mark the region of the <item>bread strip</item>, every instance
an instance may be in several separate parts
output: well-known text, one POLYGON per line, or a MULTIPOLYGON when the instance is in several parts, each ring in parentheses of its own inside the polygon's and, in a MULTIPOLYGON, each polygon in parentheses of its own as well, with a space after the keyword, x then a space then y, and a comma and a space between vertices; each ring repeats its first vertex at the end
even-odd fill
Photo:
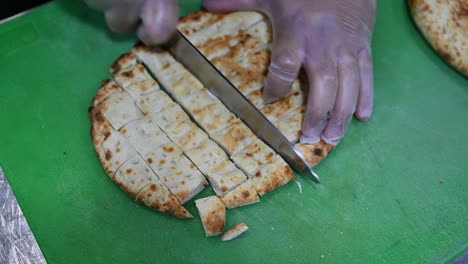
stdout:
POLYGON ((292 143, 297 143, 301 135, 301 131, 304 118, 306 109, 305 106, 300 106, 302 107, 297 108, 290 113, 286 116, 281 119, 275 121, 274 124, 283 135, 292 143))
POLYGON ((128 86, 134 83, 138 83, 146 80, 150 80, 152 78, 151 77, 146 70, 143 65, 139 64, 135 64, 127 68, 125 68, 117 72, 113 77, 114 81, 115 81, 124 89, 128 86))
POLYGON ((92 105, 95 107, 106 99, 115 92, 117 91, 121 91, 121 90, 118 84, 113 81, 114 80, 106 79, 108 80, 104 80, 101 84, 101 86, 96 95, 93 99, 92 105))
POLYGON ((235 12, 225 15, 216 15, 205 12, 199 12, 184 18, 179 22, 178 29, 196 46, 206 43, 210 39, 226 35, 238 35, 240 30, 246 30, 253 25, 265 18, 260 13, 256 12, 247 11, 245 12, 235 12), (202 23, 197 23, 199 21, 202 23))
POLYGON ((115 130, 119 130, 123 126, 129 122, 137 119, 141 118, 143 115, 134 102, 130 95, 125 92, 121 90, 120 91, 116 91, 105 100, 104 102, 100 103, 98 107, 104 116, 109 122, 115 130))
MULTIPOLYGON (((213 139, 223 147, 229 154, 234 155, 241 152, 252 142, 256 139, 255 135, 241 122, 222 104, 212 104, 196 112, 190 113, 195 121, 203 127, 213 139), (223 127, 226 131, 222 131, 223 127)), ((219 195, 223 195, 245 181, 245 175, 238 170, 234 171, 225 171, 221 174, 214 170, 213 165, 220 160, 222 161, 227 160, 217 145, 208 140, 206 145, 201 143, 199 147, 186 151, 187 156, 191 159, 208 178, 215 191, 219 195), (221 175, 225 175, 224 179, 221 175)), ((266 193, 265 189, 271 191, 272 186, 278 187, 290 181, 294 176, 287 173, 285 174, 275 174, 275 178, 266 177, 262 177, 263 181, 253 181, 256 185, 257 190, 261 190, 266 193), (277 183, 269 183, 273 179, 277 183)), ((140 48, 140 51, 136 50, 139 60, 150 63, 149 65, 161 65, 161 62, 154 63, 153 60, 167 60, 168 55, 150 51, 140 48)), ((148 66, 157 78, 166 78, 160 73, 148 66)), ((182 90, 185 88, 178 86, 168 87, 168 91, 182 90)), ((195 78, 193 77, 188 77, 189 73, 185 68, 185 73, 178 75, 187 78, 195 78)), ((244 163, 239 163, 240 168, 245 171, 249 171, 243 167, 244 163)), ((177 80, 173 80, 172 84, 177 84, 177 80)), ((176 69, 181 66, 176 62, 176 69)), ((260 169, 258 165, 253 171, 260 169)), ((172 64, 166 68, 172 68, 172 64)), ((183 105, 184 109, 188 106, 183 105)), ((282 161, 286 166, 288 165, 282 161)))
POLYGON ((110 72, 113 73, 129 67, 136 64, 137 62, 136 56, 131 52, 127 52, 129 53, 122 54, 112 65, 109 69, 110 72))
POLYGON ((222 201, 216 196, 211 196, 205 198, 196 200, 195 203, 197 208, 207 237, 214 236, 218 235, 223 232, 226 220, 226 212, 225 207, 222 201))
POLYGON ((179 218, 194 218, 180 203, 177 199, 159 179, 148 185, 142 190, 137 194, 136 199, 139 202, 143 202, 148 206, 156 210, 173 216, 179 218))
POLYGON ((250 229, 248 227, 246 224, 242 223, 241 223, 236 226, 232 228, 223 234, 221 238, 222 241, 228 241, 232 240, 236 238, 250 229))
POLYGON ((275 157, 276 153, 268 146, 264 142, 257 138, 243 150, 237 154, 232 156, 232 160, 251 178, 253 177, 258 170, 268 163, 275 157))
POLYGON ((278 188, 295 179, 294 173, 287 163, 278 155, 276 155, 271 162, 268 163, 257 172, 253 178, 252 178, 256 186, 258 194, 262 196, 278 188))
POLYGON ((303 144, 299 143, 295 145, 295 147, 304 157, 309 164, 313 167, 315 166, 325 158, 335 147, 323 141, 320 142, 316 144, 303 144))
POLYGON ((244 206, 259 202, 260 201, 258 195, 256 191, 255 185, 252 180, 248 180, 231 191, 219 197, 224 203, 226 207, 230 209, 242 206, 244 206))

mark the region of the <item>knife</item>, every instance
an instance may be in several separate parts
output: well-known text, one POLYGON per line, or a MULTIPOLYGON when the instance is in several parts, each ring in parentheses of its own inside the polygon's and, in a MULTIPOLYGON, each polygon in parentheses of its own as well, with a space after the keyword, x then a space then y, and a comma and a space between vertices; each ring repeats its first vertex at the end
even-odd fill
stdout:
POLYGON ((313 169, 305 160, 301 153, 297 151, 294 147, 282 134, 243 94, 215 67, 211 63, 208 59, 204 57, 200 51, 197 50, 183 34, 177 31, 171 45, 171 51, 176 58, 180 62, 216 96, 260 138, 274 150, 293 168, 301 174, 309 178, 316 183, 320 183, 320 179, 313 169))

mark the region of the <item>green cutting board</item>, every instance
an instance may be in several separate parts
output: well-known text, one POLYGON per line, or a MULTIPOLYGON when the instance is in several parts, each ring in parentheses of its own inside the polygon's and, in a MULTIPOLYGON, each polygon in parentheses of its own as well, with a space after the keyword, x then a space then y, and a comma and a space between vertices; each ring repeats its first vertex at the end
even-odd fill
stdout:
MULTIPOLYGON (((375 111, 372 120, 366 123, 354 121, 346 138, 330 156, 316 168, 323 181, 321 186, 301 177, 302 193, 297 183, 291 183, 262 198, 261 203, 228 211, 227 228, 245 221, 251 230, 231 243, 221 242, 219 237, 206 238, 193 201, 187 204, 194 217, 191 221, 173 219, 136 203, 106 176, 95 154, 91 139, 87 111, 102 79, 109 77, 108 66, 121 54, 130 49, 135 40, 134 36, 118 36, 109 32, 100 13, 90 10, 80 0, 54 2, 0 26, 0 162, 48 263, 389 263, 443 263, 449 261, 468 248, 468 80, 443 62, 419 34, 409 16, 405 1, 379 1, 379 14, 373 42, 375 69, 375 111)), ((200 1, 181 1, 183 15, 199 9, 200 1)), ((213 192, 207 189, 199 197, 213 192)))

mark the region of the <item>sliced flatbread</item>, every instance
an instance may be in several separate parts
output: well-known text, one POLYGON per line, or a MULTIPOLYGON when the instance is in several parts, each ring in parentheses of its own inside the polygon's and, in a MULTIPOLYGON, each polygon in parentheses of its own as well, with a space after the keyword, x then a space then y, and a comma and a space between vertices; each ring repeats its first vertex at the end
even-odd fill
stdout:
POLYGON ((446 61, 465 75, 468 76, 468 0, 408 0, 412 16, 413 16, 415 23, 432 46, 446 61))
POLYGON ((132 197, 136 197, 139 192, 145 187, 151 183, 157 182, 158 178, 157 176, 145 162, 141 157, 137 155, 123 163, 111 179, 116 183, 132 197))
POLYGON ((156 181, 150 184, 141 190, 136 197, 136 201, 145 203, 148 206, 156 210, 173 216, 177 218, 194 218, 180 203, 175 196, 171 194, 167 187, 159 180, 156 181))
POLYGON ((107 79, 102 82, 97 94, 93 99, 92 105, 95 107, 106 99, 115 92, 117 91, 121 91, 119 85, 112 80, 107 79))
POLYGON ((190 40, 190 42, 197 46, 207 42, 210 39, 225 35, 238 35, 240 30, 247 30, 248 28, 264 19, 264 18, 260 13, 247 11, 245 12, 236 12, 225 15, 216 15, 205 12, 199 12, 186 17, 181 20, 178 25, 178 29, 190 40))
POLYGON ((247 176, 240 170, 230 160, 226 159, 227 160, 219 160, 211 167, 205 169, 205 173, 207 176, 213 189, 217 195, 223 195, 228 192, 232 190, 239 185, 247 180, 247 176))
POLYGON ((233 156, 243 150, 253 141, 258 138, 245 124, 239 121, 225 129, 218 132, 212 135, 212 138, 227 152, 229 156, 233 156))
POLYGON ((242 223, 240 223, 223 234, 221 238, 222 241, 228 241, 232 240, 236 238, 250 229, 248 227, 246 224, 242 223))
POLYGON ((134 64, 127 68, 125 68, 116 73, 113 78, 121 87, 125 89, 128 86, 134 83, 138 83, 146 80, 151 79, 151 77, 146 70, 143 65, 139 64, 134 64))
POLYGON ((275 121, 274 124, 278 129, 290 142, 294 143, 298 142, 301 135, 301 131, 306 109, 304 105, 300 107, 295 109, 289 114, 281 119, 275 121))
POLYGON ((313 167, 315 166, 325 158, 334 148, 334 146, 327 143, 323 141, 320 142, 315 144, 303 144, 299 143, 295 145, 295 147, 304 157, 309 164, 313 167))
POLYGON ((226 207, 230 209, 242 206, 244 206, 259 202, 260 200, 256 191, 255 185, 254 185, 253 181, 249 179, 224 195, 220 196, 221 199, 224 203, 226 207))
POLYGON ((150 115, 145 117, 132 121, 128 123, 121 129, 121 133, 137 151, 140 155, 144 156, 155 149, 156 149, 171 142, 167 136, 157 125, 150 115))
POLYGON ((282 186, 291 181, 296 179, 292 170, 286 162, 278 155, 276 155, 271 162, 267 164, 257 172, 253 178, 258 194, 262 196, 282 186))
POLYGON ((195 203, 197 208, 207 237, 214 236, 218 235, 223 232, 226 220, 226 210, 224 205, 222 201, 216 196, 208 197, 196 200, 195 203))
POLYGON ((104 168, 108 175, 112 177, 119 167, 128 160, 136 156, 137 153, 133 146, 117 131, 113 131, 103 142, 101 146, 95 146, 97 152, 101 162, 104 168))
POLYGON ((109 69, 110 72, 113 73, 121 70, 136 64, 137 63, 137 59, 135 55, 131 52, 127 52, 129 53, 122 54, 112 65, 109 69))
POLYGON ((211 135, 223 129, 224 129, 238 121, 238 119, 222 104, 212 104, 214 105, 209 105, 203 108, 196 112, 192 112, 190 113, 194 119, 207 133, 211 135))
POLYGON ((185 155, 181 155, 178 159, 167 163, 171 164, 171 166, 166 166, 163 172, 158 175, 161 181, 168 187, 172 194, 174 194, 182 204, 186 203, 188 201, 202 190, 208 183, 203 175, 189 159, 185 155))
POLYGON ((120 91, 116 91, 111 95, 103 102, 98 106, 104 116, 109 122, 115 130, 119 130, 123 126, 129 122, 138 119, 142 117, 143 115, 134 102, 130 95, 125 92, 121 90, 120 91))
POLYGON ((149 115, 161 112, 163 109, 167 107, 173 103, 172 99, 164 92, 161 90, 157 90, 143 97, 141 97, 141 100, 136 102, 139 109, 146 115, 149 115))
POLYGON ((155 91, 159 90, 160 88, 158 84, 154 80, 150 79, 140 82, 136 83, 132 83, 123 89, 136 101, 140 101, 140 103, 144 103, 145 102, 141 102, 142 98, 150 94, 155 91))
POLYGON ((262 141, 260 139, 256 139, 242 151, 239 153, 231 157, 234 162, 250 177, 253 177, 258 170, 273 159, 276 155, 274 151, 262 141))

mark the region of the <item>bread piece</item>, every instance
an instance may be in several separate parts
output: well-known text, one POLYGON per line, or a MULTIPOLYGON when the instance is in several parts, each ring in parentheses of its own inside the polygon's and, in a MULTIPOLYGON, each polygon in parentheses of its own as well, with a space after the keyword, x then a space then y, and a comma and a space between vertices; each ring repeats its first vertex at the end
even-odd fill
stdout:
POLYGON ((246 224, 242 223, 240 223, 240 224, 232 228, 223 234, 221 238, 222 241, 228 241, 232 240, 236 238, 250 229, 248 227, 246 224))
POLYGON ((207 133, 211 135, 235 123, 238 119, 222 104, 213 104, 201 109, 197 112, 192 112, 191 114, 194 119, 207 133))
POLYGON ((200 112, 200 110, 210 105, 217 104, 222 104, 222 102, 216 97, 215 97, 208 89, 204 88, 194 93, 184 96, 180 96, 179 100, 180 102, 189 113, 196 113, 200 112))
POLYGON ((160 90, 160 88, 158 84, 153 79, 149 79, 141 82, 135 83, 133 83, 124 88, 125 91, 136 101, 142 100, 141 99, 141 97, 144 97, 150 94, 155 91, 160 90))
POLYGON ((229 156, 235 155, 247 147, 253 140, 257 139, 256 135, 243 123, 240 120, 227 128, 220 131, 212 135, 212 138, 227 152, 229 156))
POLYGON ((238 35, 224 35, 209 39, 203 44, 197 46, 197 48, 207 59, 212 60, 216 58, 224 56, 230 52, 231 48, 239 44, 241 40, 245 38, 245 31, 241 30, 238 35))
POLYGON ((175 196, 171 194, 167 187, 158 179, 145 187, 137 194, 136 199, 139 202, 143 202, 148 206, 156 210, 173 216, 179 218, 194 218, 180 203, 175 196))
POLYGON ((249 94, 245 95, 250 102, 256 107, 259 109, 261 109, 263 108, 265 104, 263 98, 263 88, 260 89, 255 91, 250 92, 249 94))
POLYGON ((133 47, 133 51, 141 62, 143 62, 157 79, 160 84, 171 94, 175 92, 173 87, 178 87, 180 92, 180 90, 189 91, 198 87, 200 88, 203 86, 195 79, 194 81, 193 75, 187 71, 183 65, 177 61, 175 59, 169 52, 163 50, 159 50, 140 44, 133 47))
POLYGON ((258 194, 262 196, 278 188, 295 179, 294 173, 287 163, 278 155, 276 155, 271 162, 267 164, 257 172, 253 178, 255 185, 258 194))
POLYGON ((303 144, 299 143, 295 145, 295 147, 304 157, 309 164, 309 165, 313 167, 315 166, 320 162, 336 147, 323 141, 320 142, 315 144, 303 144))
POLYGON ((298 141, 301 135, 301 131, 306 109, 304 105, 300 107, 295 109, 289 114, 281 119, 276 120, 274 124, 277 128, 290 142, 295 143, 298 141))
POLYGON ((156 182, 158 177, 154 173, 151 169, 139 155, 138 155, 126 161, 117 171, 112 178, 114 182, 115 182, 132 197, 136 197, 139 192, 150 183, 156 182))
POLYGON ((231 157, 234 162, 250 177, 253 177, 258 170, 273 159, 276 155, 274 151, 261 140, 257 138, 241 152, 231 157))
POLYGON ((104 168, 108 175, 112 177, 119 167, 128 160, 138 155, 133 146, 117 131, 112 131, 108 136, 103 142, 101 146, 95 145, 96 150, 99 158, 104 168))
POLYGON ((185 151, 186 154, 192 161, 202 172, 206 172, 212 167, 219 161, 227 160, 228 159, 225 152, 214 142, 210 139, 207 139, 201 143, 198 147, 185 151))
POLYGON ((250 27, 247 31, 248 34, 252 36, 261 41, 261 43, 267 44, 271 45, 272 41, 272 35, 273 37, 272 31, 272 27, 270 21, 267 19, 261 21, 250 27))
POLYGON ((264 44, 250 35, 246 35, 244 39, 237 45, 232 48, 230 53, 212 60, 212 62, 233 84, 239 91, 245 95, 262 88, 264 84, 270 62, 270 52, 264 44))
POLYGON ((468 77, 468 0, 458 0, 454 1, 446 0, 408 0, 410 10, 416 24, 426 38, 435 50, 450 64, 468 77))
POLYGON ((201 191, 207 184, 206 180, 193 163, 183 154, 181 149, 173 142, 170 143, 158 148, 144 156, 144 159, 155 173, 157 174, 159 178, 179 200, 182 204, 186 202, 201 191))
POLYGON ((113 78, 121 87, 125 89, 128 85, 135 83, 138 83, 147 80, 152 79, 152 78, 148 73, 142 64, 136 64, 121 70, 115 74, 113 78))
POLYGON ((173 130, 183 122, 187 123, 190 119, 183 109, 177 104, 173 102, 164 108, 160 112, 154 113, 149 113, 156 122, 161 129, 167 133, 173 130))
POLYGON ((247 180, 247 176, 240 170, 229 160, 225 159, 226 160, 219 160, 213 165, 211 167, 205 168, 204 172, 208 179, 213 189, 217 195, 223 195, 236 187, 247 180))
POLYGON ((140 118, 143 116, 141 112, 135 104, 132 98, 128 94, 123 91, 116 91, 114 93, 98 106, 103 115, 109 122, 115 130, 119 130, 123 126, 129 122, 140 118))
POLYGON ((260 201, 255 187, 254 183, 249 179, 232 190, 221 196, 220 197, 223 202, 228 209, 236 208, 237 207, 249 205, 260 201))
POLYGON ((280 100, 270 104, 266 105, 261 111, 270 121, 270 122, 274 122, 279 119, 283 118, 290 113, 296 109, 304 105, 305 101, 304 94, 300 91, 295 91, 288 96, 280 100))
POLYGON ((138 153, 143 156, 156 149, 171 142, 164 132, 161 130, 151 116, 145 116, 145 117, 130 122, 125 125, 121 130, 121 134, 129 141, 132 146, 134 146, 138 153))
POLYGON ((195 203, 197 208, 207 237, 214 236, 218 235, 223 232, 226 220, 226 210, 224 205, 222 201, 216 196, 208 197, 196 200, 195 203))
POLYGON ((202 44, 213 38, 217 38, 218 36, 231 35, 237 35, 240 30, 246 30, 253 25, 265 18, 260 13, 256 12, 247 11, 245 12, 235 12, 225 15, 216 15, 204 13, 196 13, 182 19, 179 23, 178 27, 181 31, 190 41, 193 45, 197 46, 202 44))
POLYGON ((112 65, 109 69, 110 72, 113 73, 136 64, 137 63, 137 59, 135 55, 131 52, 127 52, 129 53, 122 54, 112 65))
POLYGON ((137 155, 136 151, 121 135, 118 131, 114 130, 107 120, 103 116, 99 108, 90 109, 90 116, 92 124, 91 134, 97 155, 106 173, 111 177, 112 177, 119 167, 127 160, 137 155))
POLYGON ((172 139, 182 150, 187 151, 191 149, 195 148, 199 146, 207 139, 208 139, 208 135, 201 129, 195 125, 196 124, 191 123, 191 130, 184 134, 176 137, 172 137, 172 139))
POLYGON ((144 159, 157 175, 165 175, 169 171, 177 169, 177 165, 176 162, 181 158, 183 151, 174 143, 172 142, 155 149, 151 152, 145 155, 144 159))
POLYGON ((161 112, 163 109, 167 107, 173 103, 172 99, 164 92, 162 90, 158 90, 140 98, 140 101, 137 101, 137 105, 145 115, 148 115, 161 112))
POLYGON ((120 86, 112 80, 108 79, 103 81, 102 80, 101 86, 96 95, 93 99, 92 105, 95 107, 106 99, 115 92, 117 91, 121 91, 120 86))

